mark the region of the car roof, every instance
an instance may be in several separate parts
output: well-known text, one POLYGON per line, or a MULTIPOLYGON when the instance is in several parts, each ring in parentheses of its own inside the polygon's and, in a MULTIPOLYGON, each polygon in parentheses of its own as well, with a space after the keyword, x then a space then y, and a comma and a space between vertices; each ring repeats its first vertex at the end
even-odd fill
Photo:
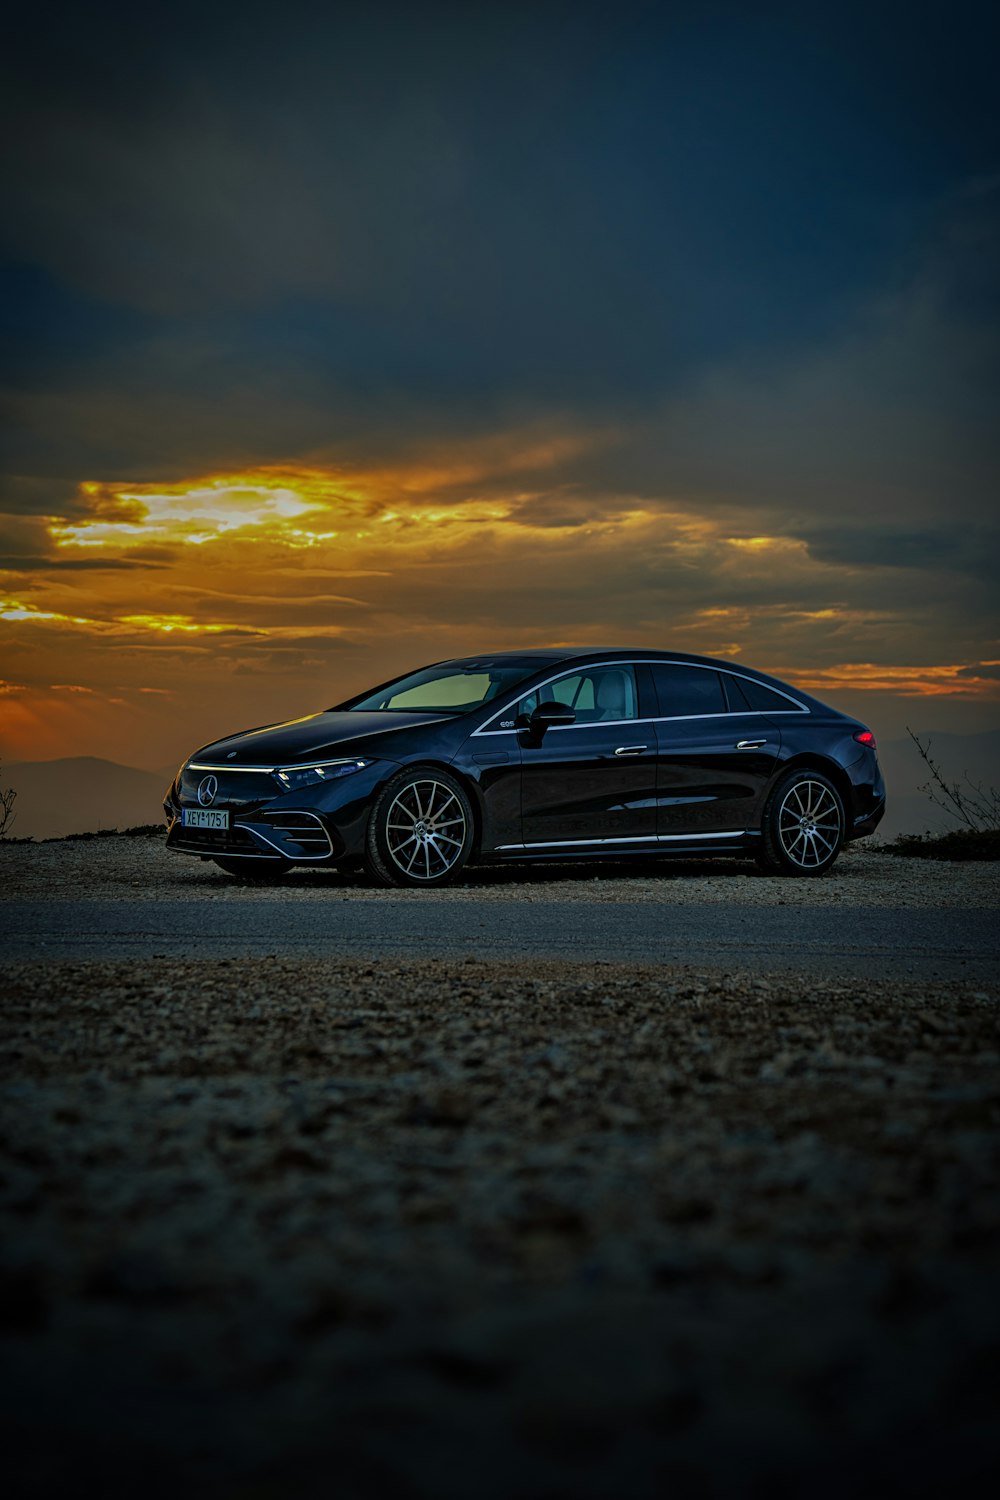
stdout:
POLYGON ((473 653, 467 653, 461 656, 443 659, 437 665, 445 665, 457 662, 538 660, 543 661, 562 660, 566 655, 570 656, 581 653, 573 650, 567 651, 561 648, 527 648, 520 650, 493 651, 489 650, 473 653))
POLYGON ((685 652, 634 646, 623 647, 558 647, 486 652, 449 659, 436 665, 447 665, 460 662, 475 663, 530 662, 537 665, 538 670, 583 658, 595 663, 602 661, 658 660, 685 663, 731 672, 760 681, 763 685, 776 685, 813 709, 836 714, 840 713, 801 689, 737 660, 714 658, 685 652))
POLYGON ((540 666, 584 657, 594 660, 659 660, 684 662, 745 673, 763 678, 767 675, 738 661, 695 655, 690 653, 635 646, 617 648, 603 647, 561 647, 498 651, 485 651, 446 659, 436 664, 442 666, 462 662, 481 663, 524 662, 537 661, 540 666))

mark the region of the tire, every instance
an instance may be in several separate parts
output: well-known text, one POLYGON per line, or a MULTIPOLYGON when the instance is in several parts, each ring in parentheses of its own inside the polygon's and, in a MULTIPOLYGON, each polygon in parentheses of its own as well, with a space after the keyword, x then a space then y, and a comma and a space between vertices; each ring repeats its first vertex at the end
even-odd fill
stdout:
POLYGON ((292 866, 281 860, 257 859, 228 859, 219 857, 212 861, 223 871, 247 884, 261 885, 278 883, 289 874, 292 866))
POLYGON ((390 780, 377 797, 370 816, 366 839, 365 870, 380 885, 422 887, 441 886, 456 878, 468 860, 473 845, 474 829, 472 806, 460 782, 438 767, 418 767, 406 770, 390 780))
POLYGON ((833 783, 820 772, 804 769, 791 771, 779 780, 768 797, 762 820, 760 849, 756 862, 766 873, 810 877, 822 875, 833 865, 843 845, 846 827, 846 816, 842 798, 833 783))

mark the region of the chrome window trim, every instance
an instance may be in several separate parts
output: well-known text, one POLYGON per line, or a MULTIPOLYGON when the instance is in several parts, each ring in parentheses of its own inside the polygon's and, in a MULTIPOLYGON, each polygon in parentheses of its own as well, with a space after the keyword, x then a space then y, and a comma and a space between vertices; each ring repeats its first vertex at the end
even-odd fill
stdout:
MULTIPOLYGON (((579 724, 559 726, 552 726, 546 730, 546 735, 580 729, 588 729, 619 726, 633 724, 685 722, 712 718, 731 720, 737 717, 744 718, 754 716, 772 718, 779 716, 798 716, 802 712, 809 714, 810 710, 777 710, 766 714, 761 710, 745 710, 738 714, 730 713, 679 716, 659 716, 655 718, 644 718, 614 721, 599 721, 589 724, 579 724)), ((525 732, 517 729, 497 730, 482 729, 474 732, 474 736, 510 735, 525 732)))
MULTIPOLYGON (((589 668, 653 666, 675 666, 707 671, 713 671, 761 686, 785 699, 796 707, 785 710, 736 709, 723 713, 664 716, 618 720, 594 721, 602 725, 671 722, 715 717, 728 719, 739 716, 760 715, 771 717, 781 714, 810 714, 811 710, 783 690, 759 682, 745 673, 721 666, 707 666, 703 663, 639 658, 592 662, 563 669, 530 689, 530 693, 539 692, 551 683, 589 668)), ((487 726, 508 711, 528 694, 521 693, 486 720, 487 726)), ((518 733, 517 729, 495 730, 484 726, 472 732, 470 738, 499 734, 518 733)), ((582 725, 552 726, 547 733, 595 727, 595 723, 582 725)))
POLYGON ((707 832, 683 834, 657 834, 626 836, 610 836, 549 841, 537 841, 496 846, 496 851, 519 850, 576 846, 636 843, 650 843, 731 839, 745 836, 747 829, 707 832))

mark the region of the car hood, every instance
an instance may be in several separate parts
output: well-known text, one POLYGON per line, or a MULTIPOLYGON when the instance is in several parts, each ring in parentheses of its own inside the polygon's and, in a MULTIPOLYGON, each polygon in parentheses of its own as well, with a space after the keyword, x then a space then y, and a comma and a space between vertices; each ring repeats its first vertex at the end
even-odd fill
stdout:
POLYGON ((306 762, 325 756, 376 753, 373 741, 377 737, 380 748, 395 735, 421 726, 448 723, 453 716, 415 712, 370 712, 328 711, 298 719, 241 732, 202 747, 192 759, 230 766, 234 769, 249 765, 284 765, 306 762))

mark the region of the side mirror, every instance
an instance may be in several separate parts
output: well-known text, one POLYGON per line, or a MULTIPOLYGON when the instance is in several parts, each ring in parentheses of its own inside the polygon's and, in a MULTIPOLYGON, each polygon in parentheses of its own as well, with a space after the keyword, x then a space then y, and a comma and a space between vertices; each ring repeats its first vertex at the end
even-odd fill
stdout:
POLYGON ((533 737, 540 739, 549 727, 570 725, 576 722, 576 713, 566 705, 553 700, 549 700, 538 704, 528 720, 527 727, 533 737))

